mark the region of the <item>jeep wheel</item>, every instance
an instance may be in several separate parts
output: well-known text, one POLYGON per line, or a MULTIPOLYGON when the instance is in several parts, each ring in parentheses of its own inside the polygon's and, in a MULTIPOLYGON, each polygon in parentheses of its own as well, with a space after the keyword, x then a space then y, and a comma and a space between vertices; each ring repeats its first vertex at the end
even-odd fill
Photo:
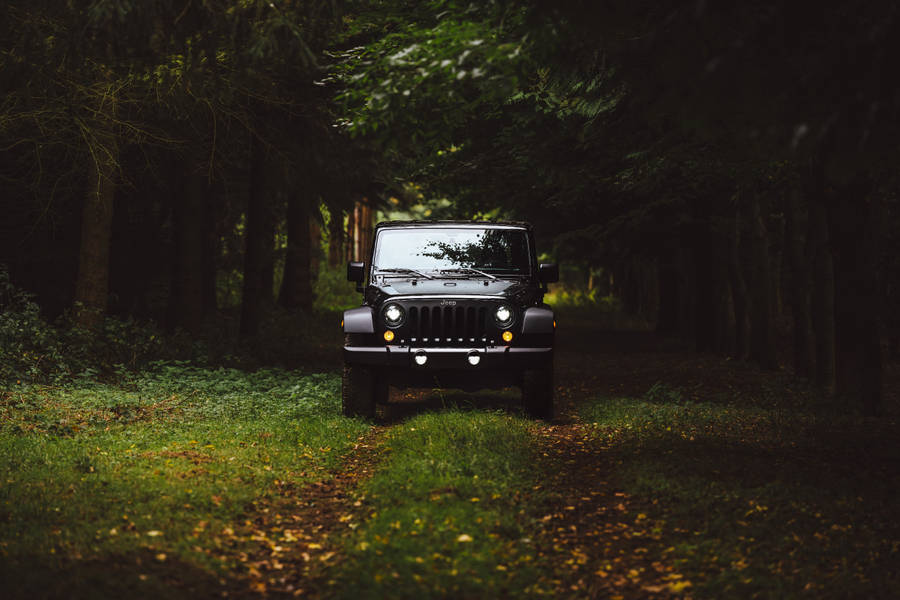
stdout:
POLYGON ((551 368, 524 371, 522 379, 522 398, 524 411, 529 417, 551 421, 554 415, 554 400, 553 369, 551 368))
POLYGON ((380 373, 375 373, 373 377, 374 381, 374 404, 386 404, 389 402, 390 394, 390 389, 388 384, 384 377, 384 375, 380 373))
POLYGON ((351 366, 344 364, 342 376, 342 411, 344 416, 351 417, 361 417, 371 420, 375 415, 375 381, 372 371, 358 366, 351 366))

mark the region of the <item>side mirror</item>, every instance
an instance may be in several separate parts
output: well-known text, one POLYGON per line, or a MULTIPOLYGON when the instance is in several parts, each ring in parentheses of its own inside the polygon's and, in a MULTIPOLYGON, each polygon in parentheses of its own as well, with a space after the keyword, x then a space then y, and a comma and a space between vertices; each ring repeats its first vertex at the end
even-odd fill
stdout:
POLYGON ((356 282, 357 286, 357 291, 362 291, 362 284, 365 278, 365 264, 362 262, 348 262, 347 267, 347 277, 348 281, 356 282))
POLYGON ((558 264, 554 263, 543 263, 539 265, 539 277, 542 283, 546 284, 558 282, 559 280, 559 271, 558 264))

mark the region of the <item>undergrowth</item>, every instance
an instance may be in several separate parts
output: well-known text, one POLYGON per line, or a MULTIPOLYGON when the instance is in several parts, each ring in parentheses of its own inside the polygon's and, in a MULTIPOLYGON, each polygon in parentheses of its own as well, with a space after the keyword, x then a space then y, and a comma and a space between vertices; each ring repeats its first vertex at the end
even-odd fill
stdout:
POLYGON ((339 378, 332 374, 306 374, 275 369, 247 373, 231 369, 206 369, 164 362, 115 386, 88 380, 64 387, 20 385, 0 397, 0 574, 7 582, 17 581, 4 590, 14 596, 51 596, 114 597, 124 585, 131 595, 154 597, 168 574, 156 572, 171 564, 182 581, 192 571, 216 584, 218 574, 242 572, 241 552, 253 541, 235 537, 236 522, 259 511, 265 503, 283 501, 297 485, 324 478, 367 427, 363 423, 338 416, 339 378), (95 562, 123 567, 114 580, 82 581, 73 565, 88 567, 95 562))
POLYGON ((544 296, 544 301, 552 307, 558 319, 566 322, 569 326, 574 328, 588 326, 592 329, 607 330, 623 330, 638 331, 650 329, 650 324, 642 315, 631 315, 626 313, 619 299, 611 295, 601 296, 596 289, 588 291, 580 289, 570 289, 554 284, 544 296))
POLYGON ((291 368, 314 365, 318 368, 332 368, 340 362, 340 308, 359 303, 359 295, 348 282, 339 283, 336 273, 330 271, 319 274, 324 281, 314 312, 309 314, 273 308, 264 315, 258 335, 243 339, 238 332, 239 318, 233 310, 206 315, 198 333, 192 335, 182 330, 167 331, 153 322, 108 316, 93 330, 82 329, 66 315, 51 323, 43 317, 33 297, 13 284, 6 270, 0 264, 0 389, 25 383, 66 385, 74 381, 102 380, 114 382, 162 361, 188 363, 204 367, 213 366, 236 367, 251 371, 269 365, 291 368))

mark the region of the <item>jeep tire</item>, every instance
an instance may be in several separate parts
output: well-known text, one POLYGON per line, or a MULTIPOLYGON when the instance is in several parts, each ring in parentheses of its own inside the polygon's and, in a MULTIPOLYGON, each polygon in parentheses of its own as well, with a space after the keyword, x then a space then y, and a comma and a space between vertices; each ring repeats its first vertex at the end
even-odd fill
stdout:
POLYGON ((353 366, 345 364, 342 373, 342 412, 345 417, 360 417, 371 420, 375 415, 375 380, 374 373, 369 369, 359 366, 353 366))
POLYGON ((524 371, 521 383, 523 408, 528 417, 550 421, 554 415, 554 397, 553 370, 552 366, 547 368, 524 371))

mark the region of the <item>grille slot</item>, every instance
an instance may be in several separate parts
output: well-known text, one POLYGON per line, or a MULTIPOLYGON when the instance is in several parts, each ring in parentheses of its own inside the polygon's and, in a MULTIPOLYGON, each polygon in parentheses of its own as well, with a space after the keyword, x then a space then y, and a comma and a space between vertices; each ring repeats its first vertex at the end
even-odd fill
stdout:
POLYGON ((424 300, 420 301, 402 301, 407 311, 407 322, 401 336, 416 345, 467 346, 480 343, 487 335, 487 308, 477 301, 472 302, 458 301, 455 306, 441 306, 439 300, 424 300))

